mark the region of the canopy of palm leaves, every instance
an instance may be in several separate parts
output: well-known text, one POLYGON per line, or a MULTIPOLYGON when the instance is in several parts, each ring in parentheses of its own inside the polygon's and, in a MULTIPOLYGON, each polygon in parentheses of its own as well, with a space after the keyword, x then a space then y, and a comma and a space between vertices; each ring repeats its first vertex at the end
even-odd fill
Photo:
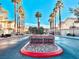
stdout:
POLYGON ((55 15, 56 14, 52 13, 51 12, 50 17, 51 22, 55 21, 54 20, 55 15))
POLYGON ((75 9, 74 10, 74 15, 78 16, 79 18, 79 8, 75 9))
POLYGON ((51 12, 50 17, 54 17, 54 13, 52 13, 51 12))
POLYGON ((18 10, 20 14, 24 13, 22 6, 20 6, 18 10))
POLYGON ((38 18, 39 17, 41 17, 41 13, 40 12, 36 12, 35 16, 38 18))
POLYGON ((12 0, 12 2, 19 3, 22 1, 20 0, 12 0))
POLYGON ((12 0, 12 2, 16 2, 16 0, 12 0))
POLYGON ((21 5, 18 10, 19 14, 21 18, 24 18, 24 11, 21 5))
POLYGON ((73 9, 74 8, 69 8, 69 11, 74 14, 78 19, 79 17, 79 8, 73 9))

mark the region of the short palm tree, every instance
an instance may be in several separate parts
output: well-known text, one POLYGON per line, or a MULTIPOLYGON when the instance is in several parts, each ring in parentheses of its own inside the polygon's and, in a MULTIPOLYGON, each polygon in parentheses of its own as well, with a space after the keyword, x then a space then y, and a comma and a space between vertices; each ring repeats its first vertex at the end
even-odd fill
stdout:
POLYGON ((40 12, 36 12, 35 16, 36 16, 38 23, 38 32, 39 34, 40 24, 40 17, 42 16, 40 12))

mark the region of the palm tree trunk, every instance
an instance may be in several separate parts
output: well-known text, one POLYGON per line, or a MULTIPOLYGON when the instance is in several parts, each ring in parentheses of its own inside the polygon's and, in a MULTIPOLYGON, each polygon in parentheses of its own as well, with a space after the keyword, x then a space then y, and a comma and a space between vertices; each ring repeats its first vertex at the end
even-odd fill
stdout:
POLYGON ((40 29, 40 25, 39 16, 38 18, 38 34, 40 29))
POLYGON ((61 8, 59 6, 59 26, 60 36, 61 34, 61 8))
POLYGON ((55 18, 55 29, 54 33, 56 36, 56 15, 55 18))
POLYGON ((52 22, 50 20, 50 30, 51 28, 51 27, 52 23, 51 25, 52 22))
POLYGON ((16 31, 14 32, 17 32, 16 23, 16 3, 14 1, 14 11, 15 21, 15 25, 14 26, 16 31))
MULTIPOLYGON (((19 16, 17 15, 16 19, 16 21, 17 33, 19 32, 18 25, 19 27, 18 21, 19 23, 19 16)), ((17 7, 18 8, 18 4, 16 5, 17 7)), ((18 10, 17 9, 17 13, 18 14, 18 10)))
POLYGON ((20 33, 20 28, 21 30, 20 23, 20 16, 19 19, 19 35, 20 33))

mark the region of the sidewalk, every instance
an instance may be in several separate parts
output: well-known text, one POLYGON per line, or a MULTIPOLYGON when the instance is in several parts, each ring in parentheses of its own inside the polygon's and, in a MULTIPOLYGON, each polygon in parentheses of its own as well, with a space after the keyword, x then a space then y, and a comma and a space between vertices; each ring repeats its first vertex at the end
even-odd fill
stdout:
POLYGON ((79 37, 73 36, 57 36, 59 37, 71 39, 75 39, 79 40, 79 37))
POLYGON ((13 35, 10 37, 0 37, 0 41, 9 40, 13 40, 20 39, 24 37, 27 37, 29 35, 13 35))
POLYGON ((0 45, 6 45, 4 44, 15 43, 26 39, 30 36, 22 35, 24 36, 20 35, 16 35, 18 36, 13 36, 5 38, 1 38, 0 36, 0 45))

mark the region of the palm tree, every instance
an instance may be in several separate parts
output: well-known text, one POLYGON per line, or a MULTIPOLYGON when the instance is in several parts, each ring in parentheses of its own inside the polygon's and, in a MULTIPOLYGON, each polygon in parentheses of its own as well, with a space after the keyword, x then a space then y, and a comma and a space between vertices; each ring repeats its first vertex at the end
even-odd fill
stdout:
POLYGON ((59 24, 60 34, 61 36, 61 7, 59 7, 59 24))
POLYGON ((14 4, 14 10, 15 22, 15 26, 14 24, 16 30, 16 0, 12 0, 12 1, 14 4))
POLYGON ((63 7, 63 2, 62 4, 61 0, 58 0, 57 3, 59 11, 59 24, 60 36, 61 34, 61 7, 63 7))
POLYGON ((16 12, 17 12, 16 8, 17 4, 18 4, 22 1, 20 0, 12 0, 12 1, 14 4, 14 12, 15 20, 15 26, 14 24, 16 30, 16 25, 17 27, 17 33, 18 31, 18 23, 16 23, 18 20, 16 18, 16 12))
POLYGON ((42 16, 40 12, 36 12, 35 16, 36 16, 38 23, 38 32, 39 34, 40 25, 40 21, 39 20, 41 19, 38 19, 42 16))
MULTIPOLYGON (((21 24, 23 27, 24 25, 24 18, 25 14, 24 16, 24 10, 22 6, 19 6, 18 12, 19 14, 19 28, 21 24)), ((21 30, 21 28, 18 29, 21 30)), ((19 30, 19 32, 20 32, 20 31, 19 30)))

